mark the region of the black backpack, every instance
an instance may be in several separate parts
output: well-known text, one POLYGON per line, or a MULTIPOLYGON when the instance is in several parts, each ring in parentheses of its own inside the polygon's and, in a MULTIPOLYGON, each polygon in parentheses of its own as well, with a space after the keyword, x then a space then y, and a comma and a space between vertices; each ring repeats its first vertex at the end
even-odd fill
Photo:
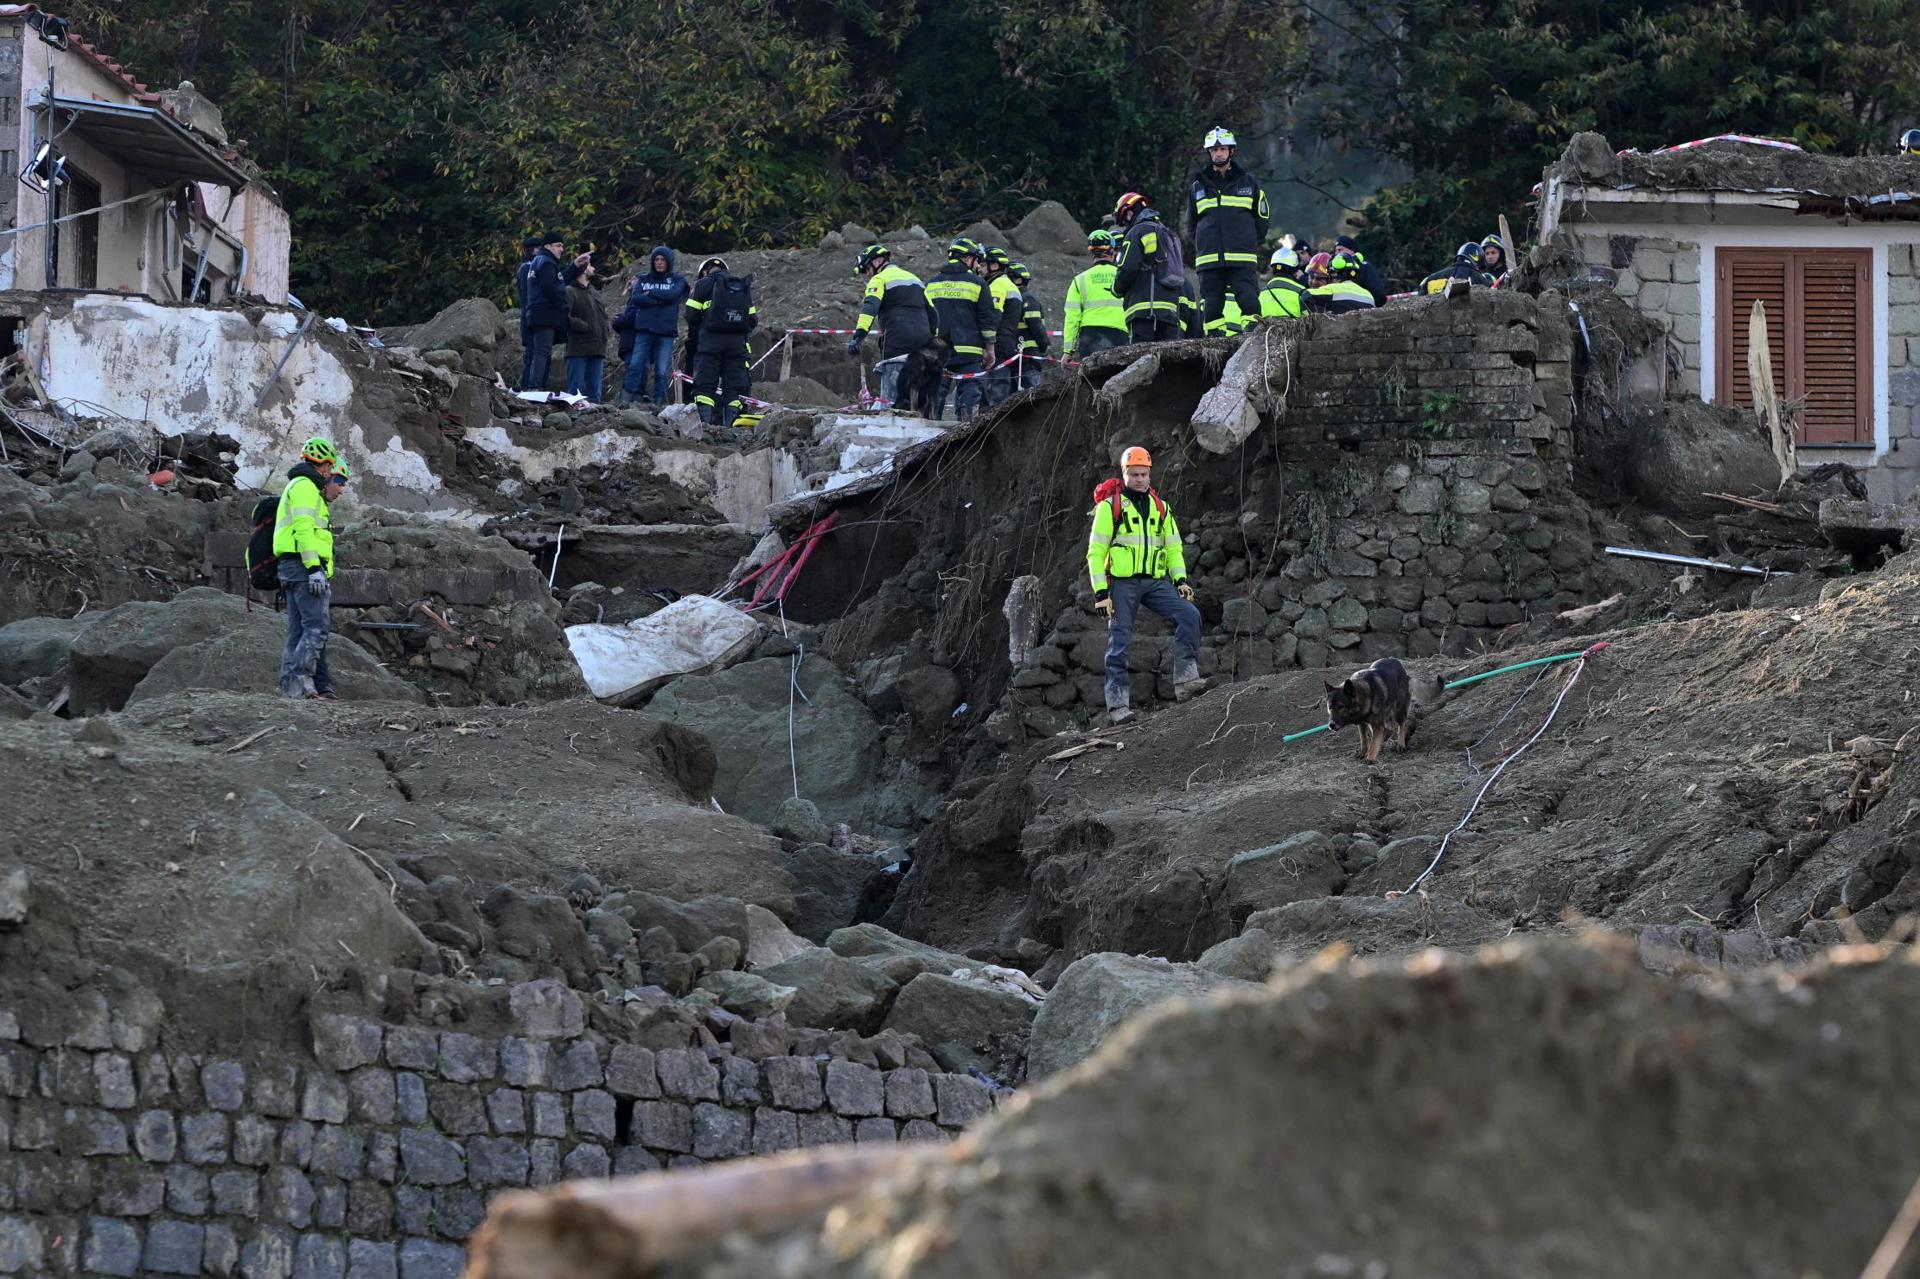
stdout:
POLYGON ((277 555, 272 551, 279 498, 269 494, 258 501, 252 511, 252 527, 246 551, 246 563, 250 585, 261 592, 271 594, 279 590, 277 555))
POLYGON ((718 275, 710 300, 707 316, 702 326, 704 330, 719 334, 746 334, 753 326, 752 275, 738 276, 730 274, 718 275))

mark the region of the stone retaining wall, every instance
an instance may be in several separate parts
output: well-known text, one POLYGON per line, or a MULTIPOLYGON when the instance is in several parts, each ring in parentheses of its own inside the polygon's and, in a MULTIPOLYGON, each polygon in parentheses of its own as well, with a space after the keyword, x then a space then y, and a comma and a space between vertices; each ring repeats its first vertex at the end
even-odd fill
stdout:
MULTIPOLYGON (((1431 299, 1315 321, 1292 352, 1285 402, 1247 442, 1248 466, 1272 467, 1268 450, 1278 446, 1282 493, 1277 511, 1248 504, 1237 494, 1205 493, 1211 507, 1178 506, 1189 572, 1209 623, 1203 639, 1201 672, 1246 679, 1290 667, 1357 666, 1384 655, 1418 658, 1466 652, 1515 624, 1589 600, 1595 548, 1587 507, 1571 493, 1572 336, 1562 299, 1481 290, 1464 299, 1431 299)), ((1059 616, 1012 681, 1009 704, 995 727, 1010 742, 1016 722, 1044 736, 1101 707, 1106 634, 1081 571, 1078 603, 1059 616)), ((1143 614, 1129 658, 1135 703, 1171 696, 1172 641, 1168 627, 1143 614)))
POLYGON ((311 1019, 312 1052, 198 1053, 166 1043, 159 1004, 144 993, 114 1002, 86 993, 59 1014, 0 1008, 0 1275, 239 1275, 249 1279, 454 1279, 464 1267, 464 1241, 500 1190, 837 1143, 945 1139, 992 1110, 999 1094, 974 1078, 917 1068, 897 1036, 861 1040, 818 1032, 732 1018, 723 1043, 705 1026, 679 1027, 682 1046, 647 1046, 585 1031, 578 998, 550 981, 518 1034, 488 1036, 325 1014, 311 1019))

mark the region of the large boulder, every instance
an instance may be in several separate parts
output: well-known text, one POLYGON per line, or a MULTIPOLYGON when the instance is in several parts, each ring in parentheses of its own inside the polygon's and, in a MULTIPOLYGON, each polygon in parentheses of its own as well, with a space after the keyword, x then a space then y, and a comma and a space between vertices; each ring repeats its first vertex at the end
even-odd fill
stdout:
POLYGON ((481 904, 481 912, 492 929, 494 943, 502 952, 536 965, 557 968, 574 984, 583 983, 596 967, 588 935, 566 900, 558 896, 525 893, 509 885, 500 885, 481 904))
POLYGON ((1335 942, 1343 943, 1360 954, 1405 952, 1444 940, 1449 947, 1465 949, 1500 938, 1510 931, 1508 924, 1458 900, 1422 892, 1395 898, 1354 895, 1305 900, 1254 913, 1247 919, 1246 932, 1261 931, 1273 938, 1278 956, 1296 958, 1308 956, 1335 942))
POLYGON ((425 323, 411 328, 406 335, 406 345, 421 351, 449 350, 461 353, 472 350, 489 351, 495 347, 507 327, 506 317, 491 301, 478 297, 461 299, 451 304, 425 323))
POLYGON ((881 870, 872 857, 853 853, 844 853, 822 844, 807 844, 781 853, 780 865, 794 877, 796 913, 790 922, 794 931, 811 942, 826 944, 830 933, 853 923, 865 887, 881 870))
POLYGON ((1708 515, 1723 512, 1726 504, 1704 496, 1709 492, 1726 492, 1741 496, 1766 497, 1777 491, 1782 478, 1768 436, 1751 411, 1694 401, 1662 401, 1656 409, 1635 417, 1627 463, 1632 492, 1648 507, 1669 514, 1708 515))
POLYGON ((23 619, 0 628, 0 685, 20 685, 30 680, 56 674, 65 669, 74 639, 103 615, 91 615, 73 618, 41 617, 23 619))
POLYGON ((1121 953, 1105 952, 1085 956, 1070 965, 1050 992, 1032 1026, 1028 1060, 1029 1077, 1039 1079, 1060 1072, 1088 1057, 1124 1022, 1147 1009, 1170 1002, 1195 999, 1220 990, 1248 988, 1249 984, 1191 966, 1121 953))
POLYGON ((809 656, 802 661, 797 678, 799 696, 792 691, 793 663, 787 656, 748 661, 719 673, 681 678, 659 692, 647 708, 650 715, 691 728, 712 741, 719 763, 714 793, 726 810, 767 826, 776 819, 781 801, 793 794, 792 761, 797 761, 799 794, 814 802, 826 821, 875 826, 875 781, 881 762, 878 726, 842 672, 821 657, 809 656), (789 718, 793 729, 789 754, 789 718))
MULTIPOLYGON (((172 650, 154 664, 126 699, 129 704, 189 689, 247 689, 265 693, 277 690, 286 623, 275 614, 255 611, 233 629, 172 650)), ((424 702, 422 693, 402 679, 387 672, 373 656, 357 644, 336 634, 329 640, 327 655, 337 694, 345 700, 424 702)))
MULTIPOLYGON (((250 614, 241 598, 211 588, 195 587, 181 593, 168 602, 132 602, 111 610, 75 637, 69 654, 70 706, 74 715, 89 716, 123 708, 134 690, 160 660, 175 650, 249 625, 250 614)), ((274 680, 257 691, 272 692, 277 684, 278 663, 276 659, 274 680)), ((271 627, 272 613, 261 613, 260 622, 271 627)))
POLYGON ((1048 200, 1039 204, 1016 225, 1010 235, 1013 246, 1028 254, 1051 253, 1082 255, 1086 250, 1086 234, 1068 210, 1057 201, 1048 200))
POLYGON ((1027 1039, 1040 1005, 1003 987, 926 972, 910 981, 900 992, 886 1020, 885 1027, 921 1037, 938 1062, 949 1071, 964 1072, 970 1068, 992 1074, 999 1070, 1001 1061, 1027 1039))
POLYGON ((1237 932, 1254 912, 1309 898, 1326 897, 1336 892, 1346 877, 1326 835, 1316 831, 1302 832, 1279 843, 1239 854, 1227 862, 1224 901, 1233 930, 1237 932))
POLYGON ((779 963, 815 948, 811 943, 793 933, 778 916, 760 906, 749 904, 746 908, 748 936, 743 963, 748 971, 757 971, 779 963))
POLYGON ((976 963, 968 957, 899 936, 876 924, 863 923, 834 931, 826 939, 826 945, 836 953, 849 958, 860 959, 903 985, 909 983, 924 972, 948 976, 959 970, 976 967, 976 963))
POLYGON ((671 934, 678 949, 688 952, 696 951, 717 937, 733 938, 745 951, 751 944, 749 908, 743 900, 717 895, 701 896, 685 902, 642 891, 625 893, 624 904, 633 911, 629 923, 639 933, 657 926, 671 934))
POLYGON ((899 986, 871 968, 823 949, 815 949, 758 970, 758 975, 775 985, 795 988, 797 992, 787 1009, 788 1020, 794 1025, 824 1029, 851 1029, 867 1035, 879 1031, 899 986))

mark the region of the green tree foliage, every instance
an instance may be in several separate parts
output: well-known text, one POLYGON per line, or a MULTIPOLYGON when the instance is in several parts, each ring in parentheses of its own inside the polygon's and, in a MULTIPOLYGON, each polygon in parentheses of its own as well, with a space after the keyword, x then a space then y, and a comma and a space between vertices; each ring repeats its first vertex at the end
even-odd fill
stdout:
POLYGON ((1195 8, 1160 0, 912 0, 603 0, 524 7, 490 0, 455 7, 410 0, 78 0, 66 10, 78 30, 161 86, 188 77, 219 103, 295 219, 294 289, 311 305, 380 323, 416 319, 463 293, 505 297, 520 237, 549 223, 621 261, 662 236, 695 251, 738 243, 798 243, 842 222, 955 224, 983 216, 1016 217, 1039 198, 1060 198, 1089 220, 1126 184, 1168 191, 1208 123, 1254 119, 1275 77, 1297 72, 1303 19, 1283 0, 1208 0, 1195 8))
POLYGON ((1335 123, 1344 138, 1397 156, 1414 170, 1413 180, 1382 193, 1364 212, 1375 251, 1412 278, 1447 261, 1457 243, 1485 235, 1503 210, 1520 233, 1529 190, 1575 132, 1597 129, 1616 147, 1650 149, 1725 131, 1792 139, 1811 149, 1840 153, 1889 152, 1899 128, 1920 122, 1920 38, 1912 5, 1904 0, 1656 0, 1631 6, 1566 0, 1505 0, 1467 5, 1445 0, 1360 0, 1338 18, 1350 39, 1340 64, 1319 69, 1343 88, 1335 123))

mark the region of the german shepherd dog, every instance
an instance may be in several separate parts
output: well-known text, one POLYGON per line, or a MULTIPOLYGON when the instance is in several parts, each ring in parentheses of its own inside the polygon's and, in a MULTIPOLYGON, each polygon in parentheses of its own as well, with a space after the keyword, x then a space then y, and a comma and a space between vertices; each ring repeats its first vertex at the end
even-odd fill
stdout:
POLYGON ((943 374, 949 348, 943 340, 937 339, 908 355, 898 384, 896 410, 917 413, 932 419, 940 407, 943 374))
POLYGON ((1339 683, 1326 684, 1329 723, 1335 730, 1355 723, 1359 726, 1364 759, 1371 763, 1377 761, 1389 728, 1397 729, 1401 748, 1406 749, 1410 732, 1414 696, 1413 681, 1406 667, 1394 657, 1386 656, 1339 683))

